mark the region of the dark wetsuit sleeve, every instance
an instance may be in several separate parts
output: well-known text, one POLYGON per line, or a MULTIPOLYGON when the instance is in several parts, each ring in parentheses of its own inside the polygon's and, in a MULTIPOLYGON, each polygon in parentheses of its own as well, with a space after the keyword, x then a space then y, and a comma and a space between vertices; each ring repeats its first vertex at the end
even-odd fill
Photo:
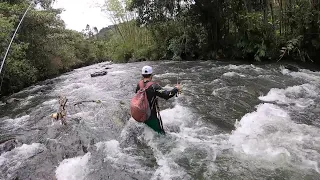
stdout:
POLYGON ((138 83, 135 91, 136 94, 140 88, 138 83))
POLYGON ((154 86, 153 86, 155 90, 156 96, 163 98, 167 100, 172 97, 175 96, 178 91, 178 90, 179 89, 175 88, 170 91, 164 89, 159 85, 158 84, 154 84, 154 86))

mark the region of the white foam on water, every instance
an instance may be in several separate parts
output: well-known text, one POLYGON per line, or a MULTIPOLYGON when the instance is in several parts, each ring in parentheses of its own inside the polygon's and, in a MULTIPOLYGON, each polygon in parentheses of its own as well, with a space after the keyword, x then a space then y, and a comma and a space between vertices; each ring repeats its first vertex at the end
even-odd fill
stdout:
POLYGON ((158 156, 160 157, 155 157, 157 158, 157 162, 160 167, 158 168, 151 178, 151 180, 165 179, 166 180, 177 178, 186 179, 191 179, 185 176, 187 176, 187 173, 175 163, 173 162, 175 161, 170 161, 170 159, 163 156, 158 156))
POLYGON ((302 79, 307 80, 309 81, 318 83, 320 81, 319 77, 320 79, 320 75, 306 72, 292 72, 288 74, 292 76, 293 76, 293 77, 302 79))
POLYGON ((228 72, 223 74, 223 76, 230 77, 238 76, 243 77, 247 77, 245 75, 238 73, 231 71, 233 72, 228 72))
POLYGON ((115 140, 110 140, 112 141, 100 142, 96 143, 95 146, 96 146, 98 151, 100 151, 99 150, 104 152, 106 156, 104 160, 104 162, 107 162, 109 159, 111 162, 115 162, 122 157, 126 155, 122 153, 120 148, 119 146, 119 142, 115 140))
POLYGON ((233 64, 223 67, 222 65, 222 68, 225 68, 231 70, 238 70, 247 69, 251 69, 257 72, 263 71, 265 70, 259 67, 256 67, 256 66, 252 64, 250 65, 232 65, 233 64))
POLYGON ((86 119, 87 122, 87 119, 92 119, 95 114, 95 113, 91 111, 87 111, 82 109, 77 110, 75 113, 74 113, 70 115, 68 115, 72 118, 81 118, 86 119))
POLYGON ((24 115, 26 116, 22 116, 14 119, 7 119, 3 121, 7 123, 6 124, 5 127, 15 129, 17 129, 24 126, 25 125, 26 125, 30 118, 30 115, 24 115))
POLYGON ((216 79, 211 82, 212 83, 210 84, 221 83, 222 80, 219 78, 217 79, 216 79))
POLYGON ((58 104, 58 100, 56 99, 51 99, 53 100, 49 100, 42 103, 43 105, 48 106, 57 105, 58 104))
POLYGON ((240 68, 245 68, 245 65, 238 65, 240 66, 234 65, 229 65, 228 64, 227 69, 233 70, 242 69, 240 68))
POLYGON ((23 106, 21 107, 29 105, 31 101, 29 101, 35 97, 36 96, 31 95, 21 101, 20 102, 20 107, 23 106))
MULTIPOLYGON (((189 179, 186 172, 174 161, 176 157, 174 154, 179 153, 178 151, 183 152, 185 147, 179 147, 179 145, 167 154, 162 152, 159 146, 159 136, 153 130, 146 126, 144 126, 144 131, 140 138, 144 140, 151 148, 153 152, 155 158, 159 167, 156 169, 151 178, 152 180, 161 179, 171 179, 180 178, 189 179)), ((166 130, 168 126, 172 126, 179 127, 185 123, 182 117, 188 112, 181 106, 176 104, 175 108, 162 110, 160 113, 163 121, 163 125, 167 134, 170 134, 170 132, 166 130)))
POLYGON ((10 151, 1 154, 0 159, 0 169, 2 173, 1 173, 0 177, 3 177, 4 179, 8 179, 12 177, 16 171, 23 167, 27 162, 28 159, 36 155, 46 149, 44 145, 39 143, 34 143, 29 145, 25 144, 10 151))
POLYGON ((31 93, 32 93, 40 89, 46 85, 35 85, 30 87, 29 87, 20 91, 20 92, 15 93, 15 95, 16 95, 28 92, 31 93))
POLYGON ((183 151, 185 147, 181 148, 181 147, 178 149, 176 148, 171 151, 171 153, 167 154, 162 153, 158 146, 157 141, 156 143, 154 134, 155 135, 153 131, 149 129, 145 129, 144 135, 145 139, 150 147, 152 148, 154 156, 156 159, 157 163, 159 167, 156 169, 151 178, 151 180, 165 179, 167 180, 179 178, 177 179, 190 179, 190 178, 183 168, 181 167, 174 161, 177 156, 174 156, 180 153, 178 151, 184 152, 183 151))
POLYGON ((91 153, 89 152, 82 156, 76 157, 68 159, 65 159, 60 163, 55 172, 57 180, 83 180, 87 178, 85 177, 89 174, 90 170, 87 165, 91 157, 91 153))
POLYGON ((82 97, 83 98, 93 96, 98 93, 104 92, 101 90, 103 89, 98 88, 98 86, 94 84, 80 83, 74 83, 72 82, 63 86, 57 90, 56 89, 57 94, 70 95, 78 97, 82 97))
POLYGON ((166 85, 162 87, 163 89, 171 91, 169 90, 171 90, 175 87, 170 84, 166 84, 166 85))
POLYGON ((76 102, 84 100, 94 100, 101 99, 101 94, 102 96, 105 92, 100 86, 99 88, 99 84, 97 84, 92 81, 90 84, 86 83, 71 82, 63 85, 58 89, 56 89, 53 93, 53 95, 58 96, 62 95, 67 97, 68 99, 68 103, 66 104, 69 104, 76 101, 76 102))
POLYGON ((134 156, 130 155, 122 151, 124 150, 120 148, 120 143, 116 140, 109 140, 111 141, 99 142, 95 144, 97 151, 102 153, 104 155, 104 159, 103 159, 105 163, 110 163, 112 167, 116 168, 121 169, 125 166, 126 171, 128 171, 134 173, 147 173, 148 169, 147 168, 142 166, 139 160, 140 160, 144 161, 144 157, 134 156))
POLYGON ((187 121, 188 114, 189 115, 191 116, 190 112, 185 108, 182 106, 178 104, 177 104, 171 109, 165 109, 161 111, 160 110, 160 114, 162 118, 164 124, 184 125, 187 121), (185 120, 184 121, 184 116, 187 119, 185 120))
MULTIPOLYGON (((287 167, 289 164, 301 169, 305 168, 309 168, 313 169, 319 173, 319 167, 317 162, 320 162, 320 156, 319 152, 311 150, 319 148, 320 138, 320 130, 314 127, 302 124, 297 124, 292 121, 287 111, 286 111, 275 105, 266 103, 268 104, 260 104, 255 112, 246 114, 237 125, 237 128, 232 133, 229 139, 229 143, 233 146, 234 151, 240 155, 247 155, 243 157, 254 158, 257 160, 262 160, 265 162, 271 162, 270 169, 282 166, 287 167)), ((266 164, 262 163, 264 168, 269 166, 266 164)))
POLYGON ((284 75, 290 74, 290 70, 289 70, 285 68, 279 68, 281 69, 281 73, 284 75))
POLYGON ((121 70, 117 71, 108 72, 108 74, 112 75, 123 74, 128 73, 125 71, 119 71, 121 70))
POLYGON ((36 96, 32 95, 29 95, 26 99, 26 100, 30 100, 36 96))
POLYGON ((178 62, 179 61, 165 61, 161 63, 168 64, 174 64, 178 62))
MULTIPOLYGON (((177 77, 178 74, 176 73, 165 73, 163 74, 158 74, 154 75, 154 77, 159 78, 175 77, 177 77)), ((180 76, 182 73, 179 73, 180 76)))
POLYGON ((275 102, 281 104, 290 104, 294 103, 296 107, 304 108, 314 104, 314 103, 313 99, 316 98, 319 94, 319 90, 316 86, 309 84, 304 84, 302 85, 294 86, 283 89, 274 88, 270 90, 266 96, 263 96, 259 97, 260 100, 270 102, 275 102))
MULTIPOLYGON (((154 173, 151 179, 192 179, 185 169, 176 162, 181 156, 194 151, 189 149, 197 149, 206 152, 206 158, 202 159, 197 159, 198 162, 205 161, 209 161, 213 164, 206 164, 211 167, 215 167, 214 162, 219 149, 218 144, 220 144, 226 136, 222 135, 208 135, 206 130, 213 130, 202 126, 201 123, 198 123, 198 119, 195 119, 193 114, 189 109, 178 104, 173 107, 174 108, 162 110, 160 113, 163 121, 163 126, 168 136, 161 138, 154 131, 147 127, 146 127, 142 137, 152 149, 158 165, 159 166, 154 173), (163 151, 163 146, 167 146, 170 145, 169 150, 163 151), (171 133, 169 129, 180 129, 177 131, 175 130, 171 133), (187 148, 189 152, 186 152, 187 148)), ((205 174, 216 171, 214 169, 210 169, 210 172, 204 172, 205 174)))
POLYGON ((217 88, 213 90, 212 95, 216 95, 215 96, 219 94, 219 92, 223 92, 229 90, 230 87, 220 87, 222 88, 217 88))
POLYGON ((289 75, 295 78, 298 78, 303 80, 307 80, 309 82, 319 83, 320 81, 320 72, 313 72, 309 70, 304 69, 300 69, 299 72, 293 72, 283 67, 280 67, 281 73, 285 75, 289 75))

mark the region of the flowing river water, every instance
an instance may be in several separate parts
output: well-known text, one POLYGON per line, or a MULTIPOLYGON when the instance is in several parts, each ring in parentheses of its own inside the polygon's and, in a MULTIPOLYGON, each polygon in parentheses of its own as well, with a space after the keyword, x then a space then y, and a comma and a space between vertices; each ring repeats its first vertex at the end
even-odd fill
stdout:
POLYGON ((0 145, 0 180, 23 179, 92 180, 113 179, 118 180, 127 179, 178 180, 201 179, 284 179, 292 180, 310 179, 320 179, 320 73, 303 69, 298 72, 292 72, 277 65, 244 65, 233 63, 208 61, 186 62, 160 61, 123 64, 102 63, 78 69, 53 79, 48 80, 26 89, 9 97, 10 103, 0 103, 0 139, 11 139, 0 145), (154 80, 170 90, 179 81, 183 86, 182 94, 166 101, 159 99, 161 114, 167 135, 163 136, 157 134, 143 124, 135 122, 129 114, 129 104, 140 76, 141 68, 147 64, 153 66, 155 74, 154 80), (60 95, 67 96, 67 127, 51 119, 50 115, 58 110, 59 106, 58 100, 60 95), (108 75, 92 78, 89 74, 107 69, 108 75), (100 99, 101 102, 88 102, 100 99))

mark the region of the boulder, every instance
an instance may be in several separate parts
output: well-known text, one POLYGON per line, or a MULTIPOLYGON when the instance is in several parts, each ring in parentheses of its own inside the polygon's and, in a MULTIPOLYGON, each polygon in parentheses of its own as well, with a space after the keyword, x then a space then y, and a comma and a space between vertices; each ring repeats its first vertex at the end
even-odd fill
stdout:
POLYGON ((298 72, 299 70, 299 68, 295 66, 288 64, 289 65, 285 65, 284 67, 289 70, 291 71, 298 72))
POLYGON ((17 143, 15 139, 10 139, 8 140, 1 143, 3 144, 0 144, 0 154, 10 151, 16 147, 17 145, 17 143))
POLYGON ((15 98, 11 98, 7 100, 6 99, 6 104, 10 104, 14 102, 18 102, 22 100, 15 98))
POLYGON ((91 73, 91 77, 94 77, 107 75, 107 71, 103 71, 99 72, 96 72, 92 74, 91 73))

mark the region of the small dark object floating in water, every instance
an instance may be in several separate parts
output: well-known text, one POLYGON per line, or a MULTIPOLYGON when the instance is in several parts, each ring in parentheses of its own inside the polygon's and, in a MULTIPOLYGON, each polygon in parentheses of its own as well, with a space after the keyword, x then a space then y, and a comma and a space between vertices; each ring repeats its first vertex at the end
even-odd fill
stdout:
POLYGON ((101 71, 103 72, 98 72, 91 74, 91 77, 103 76, 107 74, 107 71, 101 71))

